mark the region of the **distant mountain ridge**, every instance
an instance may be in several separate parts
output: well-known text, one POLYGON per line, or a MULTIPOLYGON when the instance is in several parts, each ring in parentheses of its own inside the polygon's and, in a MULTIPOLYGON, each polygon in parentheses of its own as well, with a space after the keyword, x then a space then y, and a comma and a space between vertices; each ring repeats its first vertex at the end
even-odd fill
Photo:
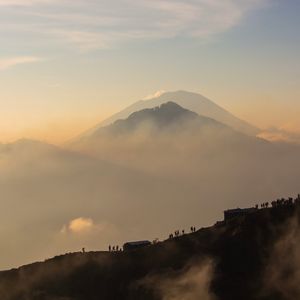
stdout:
POLYGON ((168 102, 154 108, 143 109, 133 113, 125 119, 120 119, 109 125, 101 127, 88 136, 81 137, 69 145, 70 149, 93 156, 105 161, 116 162, 123 166, 133 168, 154 175, 160 170, 160 174, 169 178, 178 173, 176 180, 184 174, 183 169, 187 172, 184 177, 188 176, 197 164, 204 166, 208 161, 202 161, 203 157, 214 155, 220 157, 226 155, 231 156, 233 151, 242 151, 246 158, 246 153, 252 153, 252 151, 265 151, 272 148, 266 140, 247 135, 213 119, 198 114, 180 106, 174 102, 168 102))
POLYGON ((183 91, 177 91, 175 92, 167 92, 158 97, 147 100, 141 100, 133 104, 100 123, 93 128, 87 131, 80 136, 81 137, 93 135, 99 128, 109 125, 120 119, 126 119, 134 112, 149 108, 153 108, 167 102, 174 102, 183 107, 198 114, 215 120, 245 134, 254 136, 260 132, 260 130, 254 126, 236 117, 210 100, 199 94, 183 91))
MULTIPOLYGON (((100 128, 93 133, 90 137, 87 137, 87 139, 95 137, 104 133, 117 134, 127 133, 131 133, 136 130, 139 129, 145 125, 149 124, 155 129, 161 130, 166 129, 177 129, 182 128, 186 125, 188 126, 192 124, 199 128, 203 126, 224 127, 222 128, 228 127, 208 117, 200 116, 194 112, 193 112, 182 107, 174 102, 168 102, 153 108, 149 108, 138 111, 131 114, 128 118, 115 121, 113 124, 100 128)), ((190 129, 190 127, 186 129, 190 129)))

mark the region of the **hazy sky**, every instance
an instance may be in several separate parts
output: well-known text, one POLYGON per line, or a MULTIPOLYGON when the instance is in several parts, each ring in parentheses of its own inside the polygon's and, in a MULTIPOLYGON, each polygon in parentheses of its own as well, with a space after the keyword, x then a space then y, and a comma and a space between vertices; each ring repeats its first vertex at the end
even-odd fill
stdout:
POLYGON ((183 89, 201 93, 240 117, 260 127, 276 126, 300 131, 300 110, 300 62, 299 58, 300 48, 300 1, 293 0, 97 0, 0 0, 0 141, 5 142, 25 136, 55 142, 64 141, 131 103, 158 90, 174 90, 183 89))

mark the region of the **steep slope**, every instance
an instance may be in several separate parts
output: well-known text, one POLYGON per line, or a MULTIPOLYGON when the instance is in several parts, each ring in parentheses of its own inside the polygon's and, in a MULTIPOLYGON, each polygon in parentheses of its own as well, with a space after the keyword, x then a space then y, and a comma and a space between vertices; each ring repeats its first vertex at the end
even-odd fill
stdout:
POLYGON ((199 94, 183 91, 178 91, 176 92, 168 92, 163 94, 159 97, 148 100, 142 100, 135 103, 109 118, 105 120, 96 126, 92 129, 83 134, 82 136, 88 136, 92 134, 101 127, 108 125, 114 122, 119 119, 125 119, 131 114, 136 111, 142 110, 146 108, 152 108, 160 105, 166 102, 170 101, 175 102, 181 106, 198 114, 204 116, 214 119, 248 135, 256 135, 259 131, 257 128, 251 125, 244 121, 237 118, 213 102, 199 94))
POLYGON ((96 299, 115 300, 203 299, 208 300, 275 300, 298 299, 299 287, 290 283, 297 280, 297 271, 299 263, 294 256, 298 252, 299 242, 299 208, 287 205, 280 207, 259 210, 255 212, 209 228, 204 228, 192 234, 188 234, 134 251, 113 253, 104 252, 76 253, 59 256, 41 263, 33 264, 9 271, 0 272, 0 300, 55 300, 92 300, 96 299), (283 247, 278 250, 278 245, 284 241, 283 247))

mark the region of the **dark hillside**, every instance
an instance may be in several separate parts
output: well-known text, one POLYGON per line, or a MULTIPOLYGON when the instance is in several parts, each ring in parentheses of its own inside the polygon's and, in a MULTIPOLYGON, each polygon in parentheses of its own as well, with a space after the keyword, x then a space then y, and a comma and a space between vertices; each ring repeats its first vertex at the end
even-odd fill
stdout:
MULTIPOLYGON (((194 233, 188 234, 140 249, 128 252, 117 252, 113 253, 105 252, 76 253, 59 256, 41 263, 37 263, 12 270, 0 273, 0 300, 49 300, 76 300, 104 299, 108 300, 135 299, 146 300, 162 299, 161 290, 157 290, 157 277, 161 283, 166 279, 175 279, 185 273, 188 268, 205 264, 208 260, 212 262, 213 268, 209 289, 213 299, 232 300, 260 299, 265 300, 288 299, 285 294, 273 288, 266 288, 266 272, 276 243, 285 233, 291 220, 299 220, 299 209, 294 204, 266 209, 262 209, 248 215, 235 218, 225 223, 221 222, 212 227, 201 229, 194 233)), ((286 276, 293 276, 292 270, 287 270, 286 276)))

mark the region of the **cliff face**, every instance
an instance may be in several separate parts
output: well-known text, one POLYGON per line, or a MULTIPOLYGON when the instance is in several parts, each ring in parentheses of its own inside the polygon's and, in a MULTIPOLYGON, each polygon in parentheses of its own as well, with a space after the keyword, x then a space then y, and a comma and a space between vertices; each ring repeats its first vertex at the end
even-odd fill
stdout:
POLYGON ((219 223, 212 227, 201 229, 194 233, 188 234, 134 251, 113 253, 103 252, 77 253, 63 255, 49 260, 0 273, 0 300, 55 300, 124 299, 154 300, 162 299, 167 300, 176 299, 193 300, 198 299, 211 300, 220 299, 224 300, 259 299, 263 300, 290 299, 298 299, 299 293, 296 282, 297 272, 298 229, 300 212, 296 206, 288 205, 280 207, 260 210, 246 216, 238 217, 226 223, 219 223))

